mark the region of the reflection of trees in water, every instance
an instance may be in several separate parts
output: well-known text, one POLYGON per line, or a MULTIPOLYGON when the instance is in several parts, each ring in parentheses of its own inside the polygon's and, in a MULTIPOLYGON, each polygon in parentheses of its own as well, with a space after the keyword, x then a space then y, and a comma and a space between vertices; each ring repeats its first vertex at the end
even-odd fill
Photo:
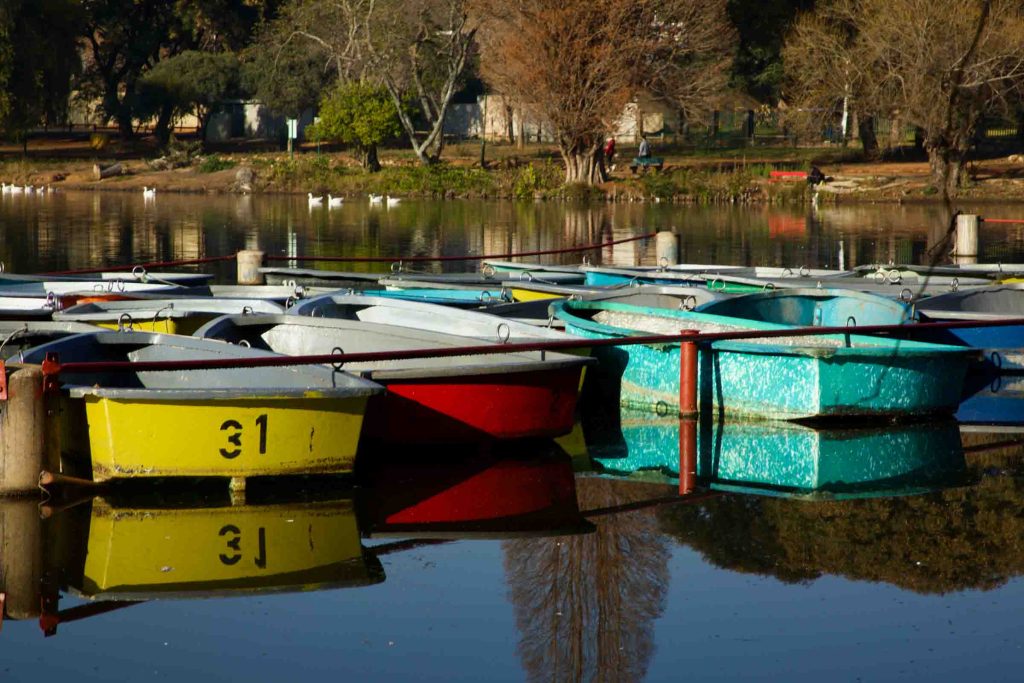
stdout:
POLYGON ((940 593, 968 589, 991 589, 1024 572, 1024 467, 1018 450, 1012 457, 971 457, 972 475, 982 478, 977 485, 919 496, 827 502, 810 502, 737 495, 723 496, 698 506, 670 506, 659 511, 661 528, 703 554, 710 562, 731 570, 770 575, 785 581, 807 581, 828 573, 858 580, 881 581, 921 593, 940 593))
MULTIPOLYGON (((643 511, 596 518, 597 532, 588 535, 507 541, 504 545, 506 575, 521 637, 518 650, 530 680, 577 681, 635 681, 643 678, 653 651, 653 621, 662 614, 668 583, 668 549, 653 512, 643 511)), ((595 478, 577 479, 577 491, 580 507, 585 510, 628 503, 663 494, 665 489, 595 478)))

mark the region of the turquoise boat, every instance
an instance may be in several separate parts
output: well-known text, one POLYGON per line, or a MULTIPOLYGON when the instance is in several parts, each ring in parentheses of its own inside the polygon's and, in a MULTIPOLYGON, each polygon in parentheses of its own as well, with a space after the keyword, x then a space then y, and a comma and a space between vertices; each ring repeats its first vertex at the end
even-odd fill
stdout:
MULTIPOLYGON (((701 346, 698 355, 698 409, 703 412, 714 409, 724 414, 773 419, 798 419, 882 416, 902 417, 953 412, 958 404, 967 366, 975 352, 964 348, 851 334, 723 341, 701 346)), ((674 335, 685 329, 711 332, 788 330, 791 326, 692 312, 612 303, 565 300, 552 303, 551 312, 564 322, 568 333, 592 339, 624 338, 656 334, 674 335)), ((594 373, 601 396, 617 396, 620 404, 665 413, 678 412, 680 375, 678 343, 594 348, 594 354, 601 361, 594 373)))
POLYGON ((711 314, 764 322, 806 327, 819 327, 873 325, 901 325, 914 321, 915 313, 913 307, 905 302, 871 293, 839 289, 799 288, 752 293, 713 301, 697 307, 696 311, 711 314))
MULTIPOLYGON (((848 497, 914 494, 962 483, 967 468, 957 424, 951 420, 911 423, 879 429, 817 429, 789 422, 758 423, 717 420, 709 416, 698 421, 696 433, 696 484, 710 489, 763 495, 820 494, 848 497)), ((597 471, 618 476, 664 476, 678 481, 680 466, 680 420, 622 408, 617 420, 606 421, 599 432, 588 434, 588 450, 597 471)))
POLYGON ((398 289, 394 290, 386 289, 366 290, 360 293, 366 296, 370 296, 444 305, 465 308, 474 308, 511 302, 512 298, 508 290, 499 285, 495 288, 480 287, 468 289, 418 288, 398 289))

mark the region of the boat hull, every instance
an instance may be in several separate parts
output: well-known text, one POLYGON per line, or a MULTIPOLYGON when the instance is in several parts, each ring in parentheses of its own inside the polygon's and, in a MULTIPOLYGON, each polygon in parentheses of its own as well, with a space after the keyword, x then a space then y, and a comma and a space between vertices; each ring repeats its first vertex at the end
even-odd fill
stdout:
POLYGON ((243 477, 297 474, 346 473, 352 472, 368 397, 321 397, 310 391, 303 397, 208 400, 148 400, 114 399, 91 395, 84 397, 93 480, 102 481, 117 478, 201 476, 243 477))
MULTIPOLYGON (((718 342, 698 348, 698 410, 769 419, 797 419, 869 416, 910 416, 952 412, 957 406, 971 353, 949 347, 848 336, 853 346, 801 346, 782 343, 718 342)), ((678 343, 594 348, 599 365, 590 375, 603 382, 602 395, 614 395, 617 387, 619 404, 662 413, 679 412, 680 352, 678 343)), ((627 337, 634 332, 577 317, 561 308, 558 315, 565 320, 567 331, 588 338, 627 337)), ((678 319, 680 329, 697 320, 734 321, 728 318, 669 312, 669 320, 678 319)), ((751 322, 754 327, 773 329, 785 327, 751 322)))
POLYGON ((454 443, 486 440, 560 436, 572 430, 579 388, 584 366, 577 365, 551 369, 478 375, 453 376, 410 380, 374 380, 387 387, 387 393, 371 399, 364 428, 366 438, 391 443, 454 443))

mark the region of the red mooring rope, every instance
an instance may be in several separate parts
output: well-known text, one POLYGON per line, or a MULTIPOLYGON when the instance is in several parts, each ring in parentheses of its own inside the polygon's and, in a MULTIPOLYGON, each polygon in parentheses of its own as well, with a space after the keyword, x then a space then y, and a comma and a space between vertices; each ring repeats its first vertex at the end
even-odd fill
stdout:
POLYGON ((986 223, 1011 224, 1024 224, 1024 219, 1011 219, 989 218, 980 218, 981 222, 986 223))
MULTIPOLYGON (((507 259, 530 256, 549 255, 582 252, 655 237, 655 232, 602 243, 556 249, 484 255, 441 256, 371 257, 307 256, 291 256, 269 255, 265 257, 265 261, 303 261, 385 263, 406 262, 428 262, 467 261, 503 258, 507 259)), ((47 272, 46 275, 73 275, 94 273, 106 271, 130 271, 138 267, 149 269, 201 264, 234 260, 236 255, 229 255, 168 261, 155 261, 136 264, 111 266, 47 272)))
POLYGON ((383 262, 387 263, 404 262, 419 262, 426 261, 435 262, 480 260, 501 258, 507 259, 530 256, 549 255, 581 252, 600 249, 609 246, 652 238, 658 233, 652 233, 601 243, 556 249, 496 254, 449 256, 372 257, 302 256, 288 256, 270 255, 265 257, 267 261, 313 261, 336 262, 383 262))

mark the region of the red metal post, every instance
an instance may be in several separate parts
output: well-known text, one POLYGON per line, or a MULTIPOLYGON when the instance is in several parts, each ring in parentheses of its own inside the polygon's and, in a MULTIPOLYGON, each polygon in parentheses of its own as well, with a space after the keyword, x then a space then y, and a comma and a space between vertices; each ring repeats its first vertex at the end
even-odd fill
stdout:
POLYGON ((679 495, 686 495, 692 493, 696 485, 697 442, 697 420, 692 417, 680 417, 679 454, 679 495))
POLYGON ((680 345, 680 382, 679 413, 681 417, 695 417, 698 411, 697 394, 697 381, 698 351, 696 339, 701 335, 695 330, 682 330, 680 334, 683 338, 680 345))

